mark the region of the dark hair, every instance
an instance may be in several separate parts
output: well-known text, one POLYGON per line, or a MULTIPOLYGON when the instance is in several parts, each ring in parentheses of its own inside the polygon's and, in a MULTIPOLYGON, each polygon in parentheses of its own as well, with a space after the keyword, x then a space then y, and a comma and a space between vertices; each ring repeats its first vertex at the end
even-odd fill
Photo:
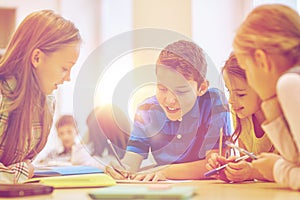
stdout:
POLYGON ((108 105, 104 105, 106 106, 96 107, 89 115, 86 122, 88 127, 88 139, 89 137, 88 143, 92 144, 93 150, 92 155, 96 155, 101 156, 104 150, 104 149, 108 149, 109 154, 113 155, 112 149, 108 146, 107 139, 110 139, 117 152, 120 157, 123 157, 126 149, 129 138, 130 128, 129 121, 124 114, 121 109, 116 106, 108 105))
MULTIPOLYGON (((244 70, 239 66, 237 59, 234 53, 232 52, 226 62, 221 71, 222 71, 223 74, 225 70, 228 74, 229 74, 236 77, 241 78, 247 81, 246 74, 244 70)), ((241 125, 241 121, 239 117, 238 117, 236 113, 234 113, 235 117, 235 129, 233 133, 230 138, 230 141, 234 143, 235 142, 236 142, 241 133, 242 129, 241 125)))
POLYGON ((62 115, 57 121, 55 125, 56 129, 58 129, 63 126, 69 125, 74 126, 77 130, 77 125, 76 121, 72 115, 62 115))

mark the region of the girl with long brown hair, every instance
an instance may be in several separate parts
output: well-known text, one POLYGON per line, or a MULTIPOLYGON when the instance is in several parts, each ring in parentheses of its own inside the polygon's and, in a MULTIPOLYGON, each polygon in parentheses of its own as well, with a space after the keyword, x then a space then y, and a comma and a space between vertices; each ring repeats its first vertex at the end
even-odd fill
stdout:
POLYGON ((79 32, 72 22, 49 10, 43 10, 34 12, 27 16, 19 26, 12 37, 0 62, 0 170, 0 178, 1 182, 9 182, 14 183, 21 182, 32 176, 33 172, 33 168, 30 162, 42 149, 45 146, 52 122, 53 108, 53 101, 50 95, 57 87, 65 81, 70 81, 70 71, 79 56, 81 39, 79 32))

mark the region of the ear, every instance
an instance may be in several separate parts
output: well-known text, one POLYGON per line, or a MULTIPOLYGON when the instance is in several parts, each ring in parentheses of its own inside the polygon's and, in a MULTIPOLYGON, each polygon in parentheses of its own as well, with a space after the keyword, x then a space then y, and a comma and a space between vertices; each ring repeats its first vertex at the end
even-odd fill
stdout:
POLYGON ((36 68, 40 65, 41 61, 41 57, 43 53, 40 49, 34 49, 31 55, 31 61, 32 65, 36 68))
POLYGON ((198 91, 197 92, 197 96, 201 96, 205 94, 208 89, 209 83, 206 79, 200 84, 198 91))
POLYGON ((255 64, 260 68, 266 72, 270 71, 270 67, 271 67, 269 64, 268 60, 267 55, 264 51, 260 49, 256 49, 254 53, 255 64))

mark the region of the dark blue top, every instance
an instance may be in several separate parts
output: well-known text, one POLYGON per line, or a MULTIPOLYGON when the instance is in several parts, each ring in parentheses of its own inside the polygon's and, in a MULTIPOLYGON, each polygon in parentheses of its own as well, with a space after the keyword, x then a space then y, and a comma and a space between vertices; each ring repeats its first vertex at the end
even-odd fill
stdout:
POLYGON ((146 159, 150 150, 151 151, 158 165, 163 165, 165 164, 190 162, 205 158, 206 151, 219 148, 219 144, 220 128, 223 127, 224 139, 231 134, 231 120, 229 111, 227 101, 223 93, 219 90, 215 88, 211 88, 202 96, 198 96, 194 106, 191 110, 182 117, 182 121, 173 121, 169 120, 158 102, 156 95, 145 100, 138 108, 135 116, 134 125, 127 148, 127 150, 140 154, 146 159))

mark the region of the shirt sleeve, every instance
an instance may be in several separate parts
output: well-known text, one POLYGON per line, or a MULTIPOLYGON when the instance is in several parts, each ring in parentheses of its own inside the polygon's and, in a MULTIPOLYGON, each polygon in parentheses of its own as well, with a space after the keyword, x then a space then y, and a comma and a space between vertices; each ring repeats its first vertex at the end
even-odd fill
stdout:
POLYGON ((299 179, 300 171, 300 166, 289 162, 283 159, 279 159, 275 164, 273 169, 275 181, 286 187, 288 187, 295 190, 299 190, 300 188, 300 177, 299 179))
POLYGON ((224 95, 225 94, 215 88, 212 90, 210 90, 210 95, 211 101, 210 99, 211 104, 209 117, 210 116, 210 120, 206 123, 208 123, 208 127, 206 135, 204 141, 203 145, 205 145, 205 150, 208 151, 210 150, 219 148, 219 145, 220 131, 222 127, 223 135, 223 147, 225 146, 225 142, 224 141, 230 136, 231 132, 231 118, 227 101, 224 95))
POLYGON ((285 157, 289 153, 295 154, 297 159, 292 161, 297 164, 300 164, 300 125, 299 121, 300 111, 300 95, 299 97, 300 89, 300 78, 299 74, 289 73, 284 75, 278 80, 277 87, 278 100, 281 105, 284 115, 289 127, 289 131, 286 136, 290 138, 291 142, 288 146, 294 146, 295 148, 294 152, 289 151, 284 154, 285 157))
POLYGON ((21 183, 28 179, 29 169, 28 171, 28 166, 25 162, 21 162, 19 163, 13 164, 7 167, 0 163, 0 182, 3 183, 7 183, 12 184, 21 183))
POLYGON ((298 122, 299 118, 300 108, 300 96, 298 95, 300 92, 300 76, 297 74, 290 73, 284 75, 279 78, 277 85, 277 96, 279 104, 272 103, 273 100, 268 101, 263 103, 266 104, 262 107, 265 113, 268 112, 272 112, 272 109, 279 109, 273 106, 282 107, 283 115, 278 117, 274 120, 265 124, 261 125, 268 135, 270 139, 283 158, 290 162, 295 163, 300 163, 300 155, 299 151, 300 147, 300 123, 298 122))

